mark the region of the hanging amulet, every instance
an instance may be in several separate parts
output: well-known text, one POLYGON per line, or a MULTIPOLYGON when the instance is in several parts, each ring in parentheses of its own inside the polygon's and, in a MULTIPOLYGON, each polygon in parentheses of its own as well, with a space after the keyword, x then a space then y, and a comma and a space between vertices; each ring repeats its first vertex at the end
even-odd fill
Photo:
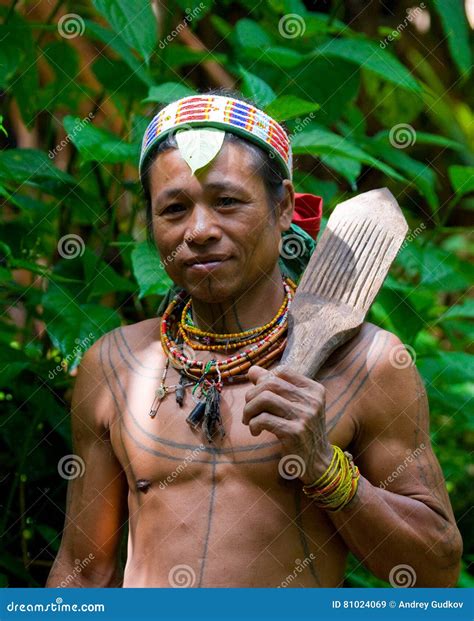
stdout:
POLYGON ((181 375, 180 378, 178 386, 176 388, 175 393, 175 397, 177 404, 178 402, 179 407, 182 407, 184 399, 185 392, 185 388, 184 385, 185 379, 183 375, 181 375))
POLYGON ((160 386, 155 392, 155 397, 149 413, 149 415, 152 419, 156 416, 159 406, 161 402, 166 395, 167 391, 165 386, 160 386))
POLYGON ((165 397, 167 392, 165 387, 164 386, 160 386, 156 391, 155 393, 155 397, 160 400, 161 400, 165 397))

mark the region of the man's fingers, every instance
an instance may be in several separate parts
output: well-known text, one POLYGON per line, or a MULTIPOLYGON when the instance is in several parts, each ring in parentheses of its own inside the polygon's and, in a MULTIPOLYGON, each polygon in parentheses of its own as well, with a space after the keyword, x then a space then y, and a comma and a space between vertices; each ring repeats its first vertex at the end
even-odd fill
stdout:
MULTIPOLYGON (((265 376, 262 376, 258 383, 254 386, 250 387, 245 394, 245 401, 248 403, 264 391, 269 391, 281 396, 289 401, 296 401, 300 388, 296 387, 285 380, 269 373, 265 376)), ((302 397, 304 399, 303 394, 302 397)))
POLYGON ((265 380, 270 373, 271 372, 257 365, 254 365, 249 368, 248 373, 248 377, 250 381, 256 385, 261 382, 265 380))
POLYGON ((273 415, 285 419, 292 419, 296 417, 290 414, 287 400, 280 396, 272 392, 264 390, 244 406, 242 421, 245 425, 249 424, 252 418, 256 417, 263 412, 269 412, 273 415))
POLYGON ((252 436, 258 436, 264 430, 268 431, 274 434, 277 438, 281 438, 285 436, 286 430, 288 425, 288 421, 267 412, 263 412, 250 420, 249 429, 252 436))
POLYGON ((315 380, 310 379, 294 370, 289 366, 285 365, 280 365, 270 372, 288 381, 296 386, 305 387, 311 385, 315 380))

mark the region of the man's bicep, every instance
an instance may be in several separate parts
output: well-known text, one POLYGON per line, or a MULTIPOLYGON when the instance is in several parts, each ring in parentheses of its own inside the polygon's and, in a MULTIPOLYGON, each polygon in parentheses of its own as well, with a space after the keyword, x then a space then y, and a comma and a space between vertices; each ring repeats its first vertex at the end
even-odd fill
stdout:
MULTIPOLYGON (((452 512, 443 475, 438 461, 432 449, 429 431, 429 407, 426 392, 420 375, 415 365, 394 365, 392 356, 388 355, 375 371, 372 380, 371 399, 366 411, 367 415, 362 422, 356 448, 356 459, 363 475, 374 485, 392 492, 420 500, 445 517, 452 517, 452 512)), ((400 346, 399 340, 394 337, 391 348, 400 346)))
POLYGON ((89 566, 92 571, 106 571, 116 563, 119 548, 121 529, 126 520, 128 487, 125 474, 114 452, 110 439, 110 398, 104 378, 104 370, 100 366, 97 343, 86 355, 79 370, 73 396, 71 419, 73 446, 73 457, 78 475, 69 480, 66 510, 66 519, 62 545, 64 552, 74 554, 76 559, 93 554, 95 560, 89 566))

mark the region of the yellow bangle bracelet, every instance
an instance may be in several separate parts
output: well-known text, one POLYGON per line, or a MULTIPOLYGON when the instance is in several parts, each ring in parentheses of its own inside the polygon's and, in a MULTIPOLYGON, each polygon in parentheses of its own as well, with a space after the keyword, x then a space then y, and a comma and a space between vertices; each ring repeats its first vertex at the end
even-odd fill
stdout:
POLYGON ((360 476, 359 469, 354 464, 352 456, 338 447, 333 445, 334 452, 330 464, 322 476, 317 479, 313 484, 303 486, 303 493, 315 502, 318 507, 331 511, 339 511, 351 501, 357 490, 360 476))

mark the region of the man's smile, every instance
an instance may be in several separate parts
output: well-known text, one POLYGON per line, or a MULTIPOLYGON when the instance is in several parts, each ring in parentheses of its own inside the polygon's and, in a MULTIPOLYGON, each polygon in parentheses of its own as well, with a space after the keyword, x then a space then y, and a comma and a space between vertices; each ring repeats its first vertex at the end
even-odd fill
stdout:
POLYGON ((184 262, 185 267, 190 270, 199 271, 209 271, 214 269, 222 265, 226 261, 231 258, 227 255, 204 255, 202 256, 196 256, 189 259, 184 262))

